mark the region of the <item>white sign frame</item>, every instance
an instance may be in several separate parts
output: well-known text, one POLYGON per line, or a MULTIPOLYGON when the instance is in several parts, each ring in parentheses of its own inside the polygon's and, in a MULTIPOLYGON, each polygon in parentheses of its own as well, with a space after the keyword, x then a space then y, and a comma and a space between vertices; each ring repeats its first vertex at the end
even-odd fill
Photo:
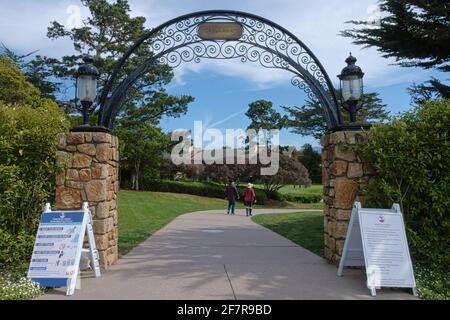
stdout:
MULTIPOLYGON (((74 257, 73 273, 65 277, 58 277, 42 274, 38 276, 32 276, 36 273, 32 270, 33 260, 35 256, 35 251, 40 250, 37 246, 37 237, 34 245, 33 252, 27 277, 37 282, 48 283, 52 283, 53 280, 56 283, 66 280, 65 285, 60 285, 67 288, 66 295, 73 295, 77 286, 77 280, 79 276, 79 267, 84 240, 85 236, 87 236, 89 244, 90 258, 93 270, 96 278, 101 276, 98 252, 96 248, 95 240, 92 223, 92 218, 87 201, 83 205, 82 210, 64 210, 52 211, 49 203, 46 204, 43 214, 48 214, 63 215, 66 213, 79 213, 83 215, 83 218, 81 224, 80 236, 76 242, 75 256, 74 257)), ((39 226, 40 231, 42 219, 39 226)))
POLYGON ((351 267, 363 266, 366 268, 367 286, 372 296, 376 296, 376 289, 381 289, 381 287, 393 287, 393 285, 384 283, 380 278, 375 270, 380 270, 375 266, 370 264, 368 253, 369 249, 367 245, 366 233, 364 231, 366 226, 363 220, 369 215, 374 215, 383 216, 387 215, 400 217, 400 240, 402 241, 405 258, 404 259, 407 264, 408 280, 403 283, 396 283, 395 287, 411 288, 414 296, 417 296, 416 284, 406 235, 402 213, 398 204, 394 204, 391 209, 377 209, 367 208, 363 209, 360 202, 355 202, 348 227, 342 255, 337 273, 338 276, 342 276, 344 267, 353 266, 351 267))

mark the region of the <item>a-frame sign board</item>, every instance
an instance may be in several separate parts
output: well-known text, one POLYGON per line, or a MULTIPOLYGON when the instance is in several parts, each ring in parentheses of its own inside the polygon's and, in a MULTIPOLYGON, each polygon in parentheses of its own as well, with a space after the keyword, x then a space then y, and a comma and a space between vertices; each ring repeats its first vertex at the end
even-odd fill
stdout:
POLYGON ((66 295, 74 295, 79 273, 79 267, 85 234, 87 235, 89 244, 91 264, 96 278, 101 276, 99 264, 98 252, 96 248, 92 224, 92 218, 89 211, 88 203, 84 203, 82 210, 56 211, 51 211, 50 204, 47 204, 41 218, 32 255, 27 277, 38 283, 44 287, 67 287, 66 295))
POLYGON ((394 204, 391 209, 380 209, 362 208, 360 202, 355 202, 350 219, 343 251, 338 270, 337 275, 342 276, 344 267, 353 266, 365 266, 367 278, 367 286, 370 291, 372 296, 376 296, 376 290, 385 287, 412 288, 413 294, 417 296, 414 274, 406 236, 403 218, 399 204, 394 204))

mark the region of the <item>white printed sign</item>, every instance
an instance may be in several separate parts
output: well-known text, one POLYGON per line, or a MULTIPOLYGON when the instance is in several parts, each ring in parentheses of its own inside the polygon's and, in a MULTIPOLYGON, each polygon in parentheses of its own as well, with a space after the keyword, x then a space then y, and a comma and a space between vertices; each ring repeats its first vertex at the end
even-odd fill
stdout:
POLYGON ((391 213, 381 213, 361 210, 359 215, 362 239, 367 269, 367 284, 371 287, 379 287, 383 286, 394 287, 415 287, 415 282, 413 273, 413 269, 409 253, 402 216, 401 214, 391 213))
POLYGON ((360 203, 356 202, 353 209, 341 260, 339 265, 338 276, 342 275, 343 268, 346 266, 366 266, 367 286, 371 290, 372 296, 376 294, 375 288, 388 287, 403 287, 412 288, 415 295, 416 293, 415 287, 416 285, 404 226, 403 217, 398 204, 394 204, 393 209, 362 209, 360 203))
POLYGON ((28 272, 28 277, 42 286, 47 287, 68 287, 67 294, 73 294, 79 269, 79 265, 84 238, 87 231, 91 250, 91 259, 94 264, 94 270, 97 277, 101 275, 98 266, 98 258, 92 229, 90 215, 86 203, 82 211, 51 211, 49 204, 41 217, 28 272))

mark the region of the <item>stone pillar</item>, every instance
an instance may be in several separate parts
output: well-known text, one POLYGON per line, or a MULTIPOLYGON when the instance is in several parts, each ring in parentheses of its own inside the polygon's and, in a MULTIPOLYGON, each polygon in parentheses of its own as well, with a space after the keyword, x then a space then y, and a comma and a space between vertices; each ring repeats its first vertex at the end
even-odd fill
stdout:
POLYGON ((118 138, 110 134, 101 132, 73 132, 71 133, 58 135, 57 148, 57 162, 64 166, 64 171, 57 175, 56 188, 56 208, 63 210, 81 208, 83 202, 88 201, 93 219, 93 225, 96 243, 100 258, 100 264, 104 269, 118 261, 118 230, 117 193, 119 188, 118 173, 118 138))
POLYGON ((323 198, 324 202, 324 224, 325 258, 331 263, 338 264, 342 253, 349 221, 354 200, 363 201, 363 195, 361 191, 360 185, 368 180, 373 174, 373 169, 359 158, 348 146, 359 142, 366 143, 368 138, 368 133, 363 131, 340 131, 322 137, 321 142, 323 149, 322 156, 323 189, 324 194, 323 198))

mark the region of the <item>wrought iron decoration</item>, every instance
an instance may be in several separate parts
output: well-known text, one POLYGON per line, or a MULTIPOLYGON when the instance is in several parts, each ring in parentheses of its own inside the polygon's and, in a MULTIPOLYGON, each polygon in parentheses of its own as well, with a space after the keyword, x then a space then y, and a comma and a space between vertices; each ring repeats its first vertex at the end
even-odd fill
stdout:
POLYGON ((294 35, 282 27, 267 19, 246 13, 234 11, 203 11, 179 17, 169 21, 154 29, 140 39, 122 58, 117 64, 111 77, 104 87, 100 100, 101 107, 98 124, 111 129, 127 90, 156 63, 168 65, 173 68, 178 67, 181 63, 194 61, 199 62, 203 59, 239 59, 243 62, 256 62, 267 68, 282 69, 293 73, 291 83, 306 92, 309 97, 320 101, 328 127, 331 131, 341 123, 340 113, 334 89, 329 77, 321 64, 312 52, 294 35), (239 24, 242 28, 242 35, 237 39, 202 39, 198 33, 198 27, 207 23, 216 23, 218 22, 239 24), (130 55, 144 43, 148 44, 153 52, 152 58, 147 60, 112 90, 118 73, 130 55))

